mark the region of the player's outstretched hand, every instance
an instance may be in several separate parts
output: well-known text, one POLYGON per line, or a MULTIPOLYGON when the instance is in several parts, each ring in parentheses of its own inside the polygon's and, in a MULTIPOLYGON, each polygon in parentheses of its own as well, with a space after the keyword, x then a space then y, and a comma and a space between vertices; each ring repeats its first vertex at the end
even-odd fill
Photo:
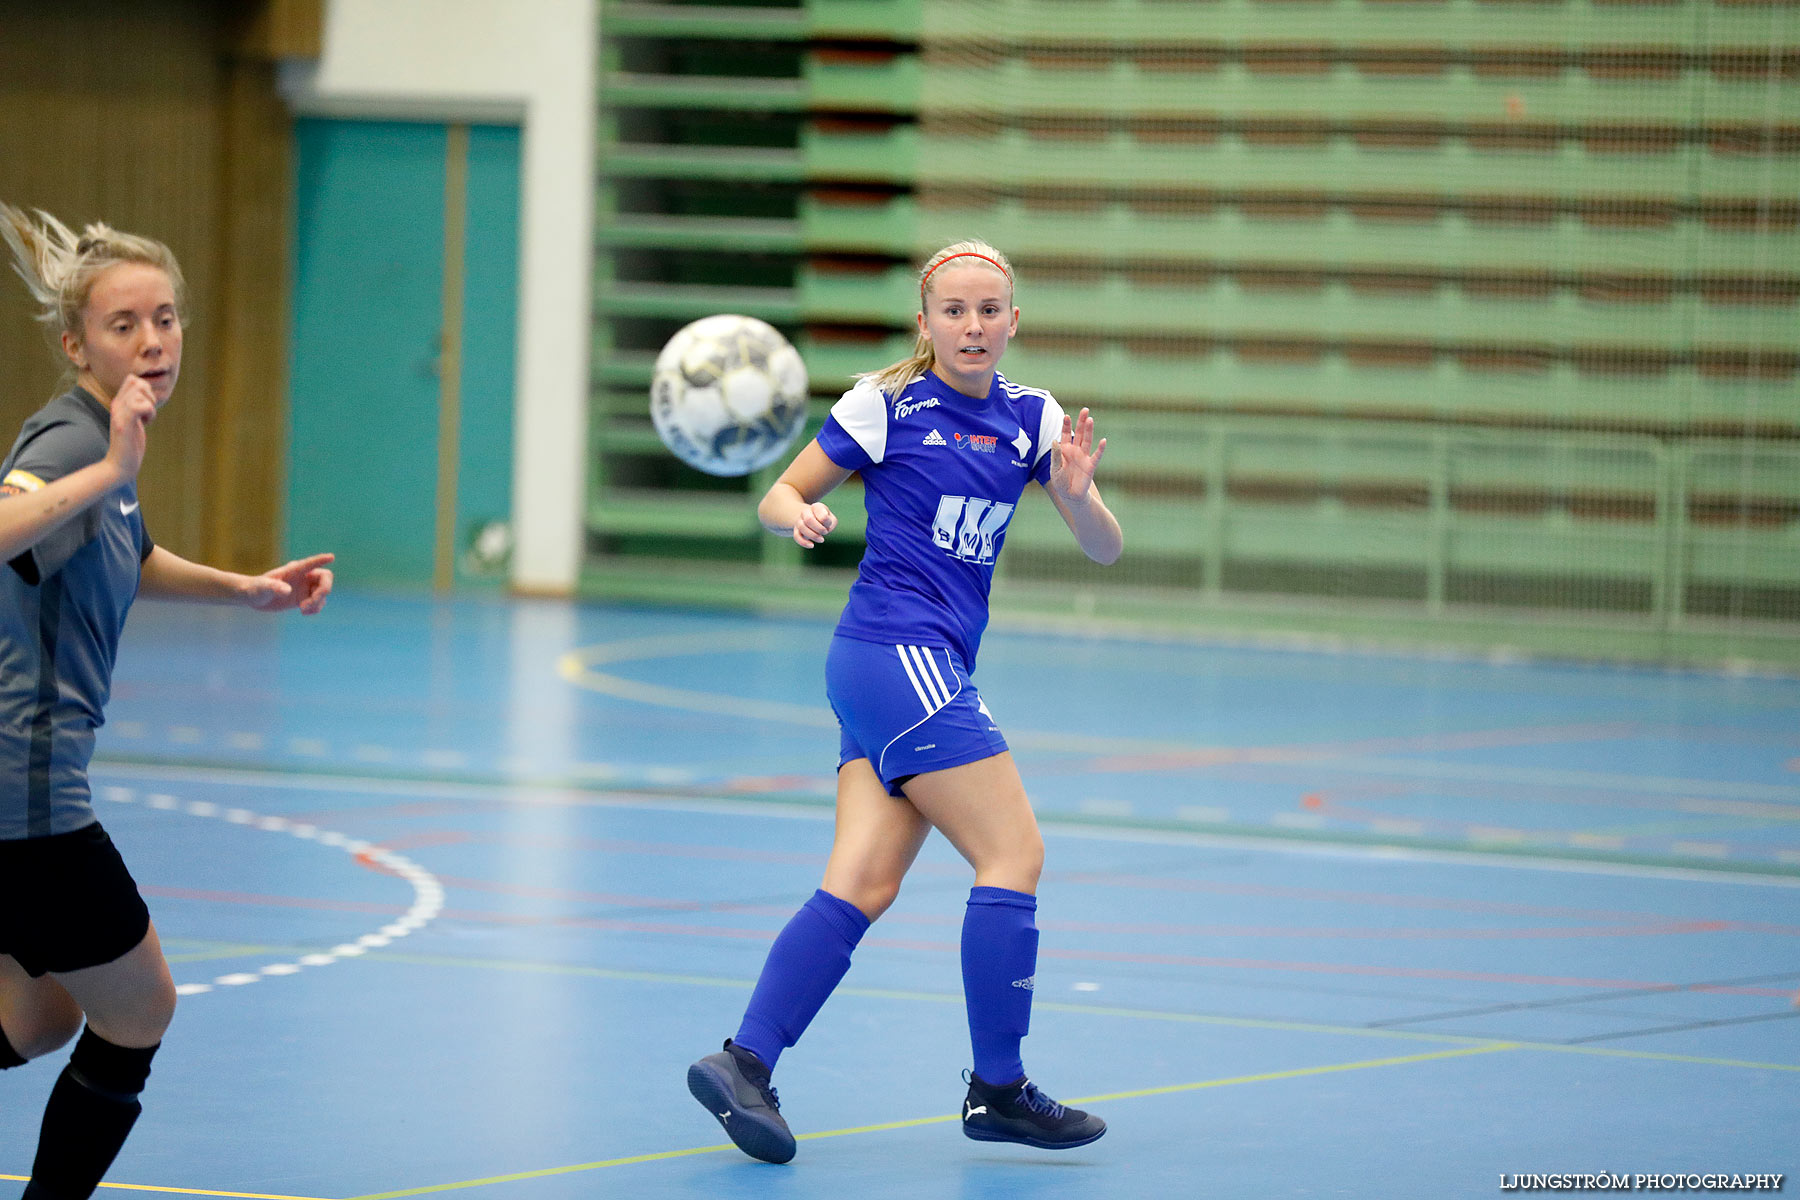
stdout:
POLYGON ((1085 406, 1073 420, 1065 413, 1060 439, 1052 446, 1051 484, 1065 500, 1080 501, 1086 498, 1107 442, 1102 437, 1096 445, 1094 437, 1094 423, 1089 410, 1085 406))
POLYGON ((793 528, 792 538, 802 547, 809 549, 819 544, 837 526, 837 518, 823 502, 814 502, 801 510, 793 528))
POLYGON ((157 409, 154 394, 148 382, 139 375, 129 375, 120 386, 112 401, 110 423, 110 441, 107 456, 127 481, 135 479, 139 473, 147 444, 147 425, 156 417, 157 409))
POLYGON ((250 606, 260 611, 278 612, 296 608, 304 615, 314 615, 322 609, 333 587, 333 572, 326 566, 336 558, 332 553, 323 553, 292 561, 251 578, 250 606))

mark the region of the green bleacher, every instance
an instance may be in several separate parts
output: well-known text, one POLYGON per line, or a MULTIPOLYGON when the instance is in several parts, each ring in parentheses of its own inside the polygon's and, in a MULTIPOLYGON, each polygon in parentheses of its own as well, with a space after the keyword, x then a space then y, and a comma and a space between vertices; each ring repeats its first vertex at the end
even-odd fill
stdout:
POLYGON ((778 467, 749 480, 712 480, 675 463, 650 430, 645 394, 656 349, 686 320, 729 310, 770 319, 802 349, 814 384, 813 429, 852 376, 907 352, 918 259, 951 239, 985 236, 1015 260, 1024 320, 1005 370, 1094 411, 1110 443, 1102 488, 1127 529, 1127 556, 1109 571, 1086 565, 1049 505, 1022 505, 1009 533, 997 609, 1227 628, 1292 629, 1648 656, 1800 659, 1800 27, 1779 3, 1548 0, 808 0, 804 3, 603 4, 588 588, 604 595, 826 609, 839 602, 859 552, 858 497, 842 496, 837 543, 809 555, 759 532, 752 507, 778 467))

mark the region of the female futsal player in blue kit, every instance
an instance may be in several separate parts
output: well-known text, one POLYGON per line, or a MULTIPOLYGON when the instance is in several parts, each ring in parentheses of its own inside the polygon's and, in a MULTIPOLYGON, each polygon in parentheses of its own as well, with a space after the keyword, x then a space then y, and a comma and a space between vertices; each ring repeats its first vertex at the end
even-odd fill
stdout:
POLYGON ((1106 442, 1096 443, 1088 410, 1071 421, 1048 392, 1012 384, 996 370, 1018 323, 1011 266, 994 247, 970 240, 939 250, 921 269, 919 337, 914 356, 860 379, 762 500, 758 514, 765 527, 811 549, 834 530, 837 518, 821 500, 855 471, 863 477, 867 512, 866 552, 827 656, 827 693, 842 730, 834 843, 821 886, 777 936, 735 1037, 688 1069, 689 1089, 747 1154, 769 1162, 789 1162, 797 1149, 769 1079, 781 1052, 795 1043, 847 970, 855 944, 893 901, 930 828, 939 829, 976 871, 961 938, 962 973, 974 1057, 961 1125, 968 1137, 1054 1149, 1087 1145, 1105 1132, 1101 1118, 1055 1103, 1026 1078, 1019 1047, 1028 1030, 1038 942, 1035 893, 1043 862, 1043 842, 1014 759, 972 681, 996 556, 1026 484, 1041 484, 1090 560, 1109 565, 1122 553, 1121 529, 1092 482, 1106 442))
POLYGON ((84 1200, 92 1194, 136 1121, 152 1058, 173 1015, 177 993, 138 887, 92 809, 87 772, 126 615, 137 594, 317 614, 333 587, 329 553, 295 561, 250 577, 187 561, 150 541, 135 486, 151 422, 175 390, 182 354, 182 276, 173 254, 159 242, 90 224, 79 237, 54 219, 0 204, 0 233, 74 370, 74 386, 29 418, 0 468, 0 1070, 48 1053, 81 1034, 50 1094, 25 1200, 84 1200))

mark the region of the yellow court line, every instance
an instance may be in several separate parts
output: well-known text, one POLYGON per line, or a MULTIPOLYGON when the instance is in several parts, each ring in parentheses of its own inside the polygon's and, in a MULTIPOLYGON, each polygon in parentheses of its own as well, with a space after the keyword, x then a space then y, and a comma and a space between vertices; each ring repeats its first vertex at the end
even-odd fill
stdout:
POLYGON ((618 1158, 596 1162, 535 1170, 504 1175, 358 1196, 351 1200, 397 1200, 401 1198, 504 1183, 516 1182, 628 1165, 693 1156, 734 1149, 731 1143, 618 1158))
MULTIPOLYGON (((594 967, 584 965, 407 953, 380 949, 362 957, 367 961, 379 961, 413 965, 484 969, 539 974, 561 975, 622 981, 688 985, 741 990, 752 990, 755 981, 722 977, 702 976, 594 967)), ((857 994, 849 989, 839 988, 840 993, 857 994)))
POLYGON ((1321 1075, 1345 1071, 1402 1065, 1526 1048, 1523 1043, 1496 1042, 1490 1044, 1401 1056, 1271 1072, 1185 1084, 1180 1084, 1080 1098, 1070 1103, 1081 1105, 1177 1093, 1235 1085, 1321 1075))
MULTIPOLYGON (((1213 1088, 1407 1064, 1516 1049, 1516 1043, 1497 1043, 1414 1055, 1333 1064, 1077 1098, 1069 1102, 1075 1106, 1213 1088)), ((351 1200, 392 1200, 435 1193, 713 1153, 733 1149, 730 1143, 648 1154, 443 1184, 357 1196, 351 1200)), ((952 1114, 903 1120, 797 1135, 796 1141, 808 1141, 940 1124, 960 1120, 959 1114, 952 1114)))
MULTIPOLYGON (((830 707, 739 697, 724 693, 693 690, 632 680, 597 669, 602 665, 724 651, 771 649, 771 637, 763 630, 735 632, 659 635, 591 645, 561 654, 555 663, 560 677, 576 687, 621 699, 681 710, 786 723, 812 728, 835 729, 838 722, 830 707)), ((1086 735, 1072 732, 1014 731, 1008 734, 1008 741, 1016 746, 1073 753, 1161 753, 1191 751, 1197 748, 1190 742, 1086 735)))
MULTIPOLYGON (((229 1198, 233 1200, 325 1200, 325 1198, 240 1192, 104 1182, 98 1186, 104 1189, 124 1190, 184 1195, 229 1198)), ((25 1176, 0 1174, 0 1180, 26 1182, 30 1178, 25 1176)))
MULTIPOLYGON (((1478 1048, 1515 1048, 1557 1053, 1800 1073, 1800 1064, 1731 1059, 1588 1045, 1575 1045, 1403 1030, 1090 1005, 1039 999, 1032 1004, 1035 1011, 1054 1011, 1080 1015, 1265 1030, 1457 1045, 1478 1048)), ((622 970, 575 965, 398 953, 390 951, 373 951, 364 960, 567 975, 632 982, 662 983, 743 990, 751 990, 754 980, 622 970)), ((834 993, 869 998, 961 1005, 965 1000, 961 993, 939 993, 843 986, 834 993)))

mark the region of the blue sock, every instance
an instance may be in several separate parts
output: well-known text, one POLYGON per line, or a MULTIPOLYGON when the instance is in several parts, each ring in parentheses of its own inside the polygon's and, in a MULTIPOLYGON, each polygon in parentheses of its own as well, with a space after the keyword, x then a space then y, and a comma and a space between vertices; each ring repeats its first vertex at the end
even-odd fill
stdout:
POLYGON ((976 1075, 989 1084, 1009 1084, 1024 1075, 1019 1044, 1028 1032, 1039 935, 1035 924, 1036 898, 1032 895, 997 887, 977 886, 971 889, 962 932, 961 961, 976 1075))
POLYGON ((772 1070, 783 1050, 794 1045, 849 968, 851 954, 871 923, 857 907, 820 889, 815 892, 778 935, 768 955, 734 1042, 756 1054, 772 1070))

